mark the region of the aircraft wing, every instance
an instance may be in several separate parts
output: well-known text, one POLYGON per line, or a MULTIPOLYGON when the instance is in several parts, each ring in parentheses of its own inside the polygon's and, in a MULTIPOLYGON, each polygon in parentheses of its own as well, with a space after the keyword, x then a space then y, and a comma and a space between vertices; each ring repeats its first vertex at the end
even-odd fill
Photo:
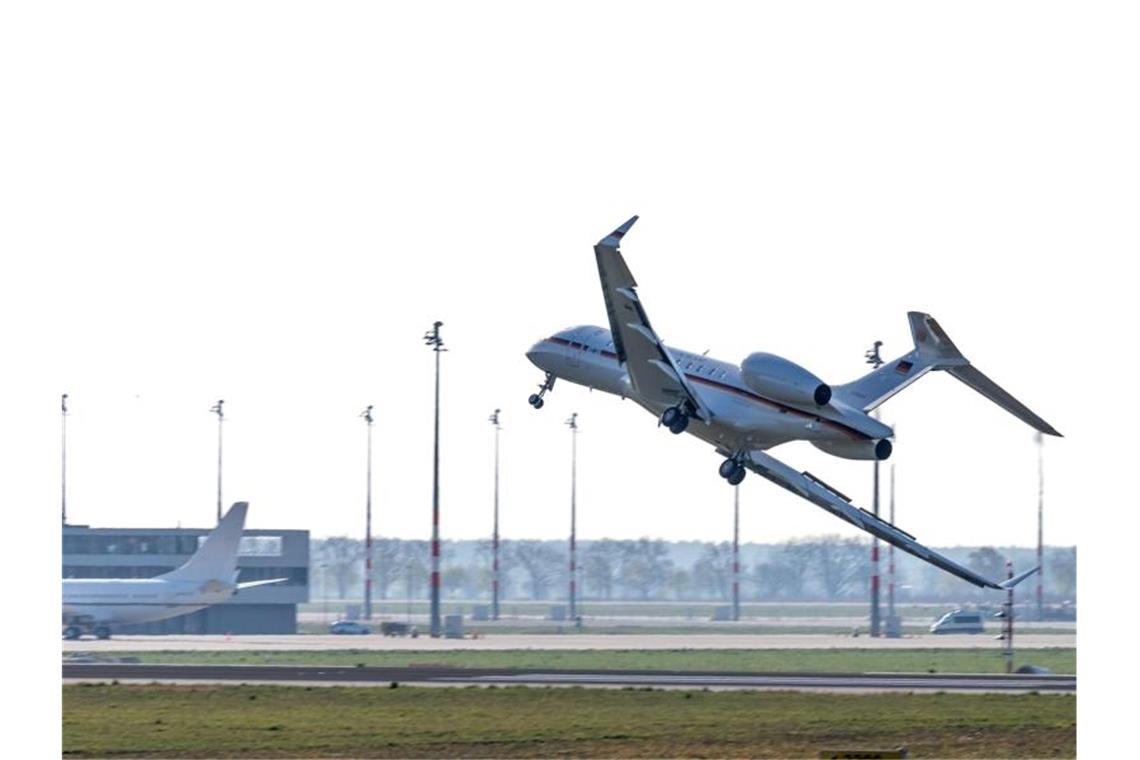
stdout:
POLYGON ((594 248, 607 312, 615 349, 620 362, 625 365, 633 388, 643 400, 671 406, 687 403, 689 413, 707 422, 711 421, 712 414, 679 368, 662 341, 652 328, 636 290, 636 283, 619 250, 620 241, 638 219, 634 216, 598 243, 594 248))
POLYGON ((911 535, 865 510, 854 506, 843 494, 806 472, 799 472, 764 452, 757 450, 749 452, 744 463, 749 469, 863 530, 907 552, 979 587, 1001 589, 1012 587, 1037 570, 1036 568, 1002 583, 992 581, 921 544, 911 535))

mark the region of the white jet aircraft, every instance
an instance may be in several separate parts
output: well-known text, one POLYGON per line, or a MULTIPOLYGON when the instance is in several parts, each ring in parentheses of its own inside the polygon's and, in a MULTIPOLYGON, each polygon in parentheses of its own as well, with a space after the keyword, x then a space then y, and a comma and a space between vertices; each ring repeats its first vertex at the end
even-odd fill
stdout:
POLYGON ((237 554, 248 506, 248 502, 236 502, 194 554, 181 567, 160 576, 144 579, 63 579, 63 635, 65 639, 78 639, 85 630, 102 639, 110 638, 111 626, 151 622, 191 613, 225 600, 241 589, 277 583, 287 580, 282 578, 237 583, 237 554))
POLYGON ((944 370, 1042 433, 1059 437, 1060 433, 969 363, 934 319, 926 313, 908 313, 915 349, 850 383, 833 388, 794 362, 768 353, 753 353, 739 365, 668 347, 651 326, 634 280, 619 250, 620 241, 637 219, 636 215, 597 244, 594 249, 610 328, 582 326, 566 329, 533 345, 526 356, 547 374, 539 392, 530 396, 530 403, 538 410, 557 378, 629 398, 659 418, 659 423, 677 435, 687 430, 714 447, 725 458, 718 471, 732 486, 740 483, 749 469, 884 541, 980 587, 1009 588, 1035 573, 1036 567, 1002 583, 990 580, 919 543, 911 534, 853 505, 846 495, 807 472, 798 472, 765 451, 787 441, 806 440, 829 454, 847 459, 882 460, 891 455, 893 430, 868 413, 931 370, 944 370))

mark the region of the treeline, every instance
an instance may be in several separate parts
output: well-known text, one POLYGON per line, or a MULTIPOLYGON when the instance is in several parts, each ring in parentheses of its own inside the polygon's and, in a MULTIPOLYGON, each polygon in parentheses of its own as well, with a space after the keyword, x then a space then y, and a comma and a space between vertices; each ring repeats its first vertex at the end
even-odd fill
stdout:
MULTIPOLYGON (((728 600, 731 596, 733 558, 730 542, 673 542, 644 538, 635 540, 604 539, 577 542, 578 583, 583 600, 728 600)), ((776 544, 743 544, 740 553, 741 598, 746 601, 864 600, 870 593, 870 541, 824 535, 776 544)), ((504 599, 557 600, 566 597, 569 570, 567 541, 512 540, 500 542, 501 593, 504 599)), ((427 594, 430 575, 430 542, 419 540, 379 539, 373 542, 373 598, 418 598, 427 594)), ((313 540, 311 548, 311 588, 313 597, 357 598, 363 595, 364 542, 344 536, 313 540)), ((441 548, 441 585, 444 598, 469 600, 488 598, 491 585, 492 549, 490 540, 476 541, 444 541, 441 548)), ((900 601, 966 601, 992 595, 896 549, 896 598, 900 601)), ((989 578, 1004 579, 1008 557, 1019 571, 1035 565, 1035 550, 1021 547, 957 547, 937 550, 989 578)), ((1054 603, 1076 598, 1076 547, 1047 547, 1045 553, 1045 597, 1054 603)), ((881 544, 880 572, 885 595, 888 555, 886 544, 881 544)), ((1022 588, 1034 588, 1029 580, 1022 588)))

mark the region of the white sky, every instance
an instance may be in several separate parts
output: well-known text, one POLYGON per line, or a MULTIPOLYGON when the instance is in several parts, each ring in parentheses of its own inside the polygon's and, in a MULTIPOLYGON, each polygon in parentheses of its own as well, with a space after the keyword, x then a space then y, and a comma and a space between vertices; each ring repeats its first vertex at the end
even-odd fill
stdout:
MULTIPOLYGON (((215 399, 226 398, 226 499, 251 501, 251 527, 309 528, 316 535, 363 532, 364 426, 357 413, 376 404, 376 528, 381 535, 429 535, 432 357, 419 338, 434 319, 444 320, 443 536, 470 539, 490 532, 492 408, 503 408, 503 530, 506 537, 563 537, 568 523, 569 413, 580 412, 580 531, 584 537, 728 538, 732 493, 715 474, 718 457, 692 437, 673 438, 631 403, 561 384, 538 413, 524 403, 540 376, 522 354, 535 339, 572 324, 605 322, 590 246, 634 212, 643 216, 624 249, 656 328, 673 345, 736 361, 755 349, 782 353, 834 383, 863 373, 862 351, 877 338, 891 357, 908 349, 906 309, 931 311, 973 362, 1068 436, 1047 442, 1047 541, 1065 544, 1133 536, 1134 327, 1132 267, 1137 249, 1137 23, 1123 8, 1101 3, 715 3, 226 3, 5 4, 0 21, 2 245, 0 313, 5 361, 0 456, 11 568, 35 561, 49 580, 58 576, 59 393, 70 392, 70 518, 99 526, 208 526, 214 515, 215 399)), ((899 524, 936 545, 1033 543, 1037 461, 1030 430, 949 377, 935 375, 884 406, 884 419, 898 425, 899 524)), ((745 480, 743 537, 754 542, 853 529, 753 476, 745 480)), ((869 504, 870 469, 795 444, 774 452, 869 504)), ((1082 595, 1114 578, 1082 548, 1082 595)))
MULTIPOLYGON (((503 408, 502 523, 506 537, 563 537, 568 523, 569 434, 562 421, 580 412, 580 535, 724 539, 730 532, 731 492, 715 473, 720 459, 694 438, 675 439, 631 403, 561 384, 538 413, 524 403, 541 376, 522 356, 533 340, 575 323, 606 324, 591 245, 634 212, 643 216, 623 247, 656 328, 673 345, 737 361, 756 349, 787 355, 834 384, 864 373, 863 350, 882 338, 886 357, 908 351, 907 309, 931 311, 970 359, 1069 437, 1047 443, 1048 542, 1073 543, 1084 472, 1097 461, 1099 443, 1086 435, 1088 363, 1073 359, 1100 303, 1085 287, 1111 279, 1120 216, 1135 212, 1135 195, 1106 192, 1117 170, 1104 164, 1124 114, 1116 83, 1098 76, 1116 66, 1124 47, 1059 45, 1094 23, 1090 17, 989 11, 984 18, 831 8, 828 13, 594 6, 561 16, 524 5, 226 7, 224 16, 143 5, 80 7, 39 27, 43 42, 21 61, 36 76, 11 85, 26 107, 13 157, 22 180, 7 205, 27 237, 5 267, 3 308, 21 389, 12 444, 28 505, 59 501, 59 393, 69 392, 69 518, 99 526, 209 525, 215 510, 216 398, 226 399, 224 501, 250 500, 252 527, 308 528, 316 535, 363 533, 365 405, 376 405, 375 522, 378 534, 425 538, 430 528, 432 359, 420 336, 438 317, 450 352, 443 357, 442 530, 446 538, 477 538, 491 531, 491 409, 503 408)), ((927 378, 882 408, 899 432, 896 454, 900 524, 932 544, 1034 542, 1037 460, 1031 430, 947 376, 927 378)), ((744 538, 759 541, 854 529, 754 476, 744 486, 744 538)), ((835 459, 798 443, 774 451, 870 505, 870 465, 835 459)))

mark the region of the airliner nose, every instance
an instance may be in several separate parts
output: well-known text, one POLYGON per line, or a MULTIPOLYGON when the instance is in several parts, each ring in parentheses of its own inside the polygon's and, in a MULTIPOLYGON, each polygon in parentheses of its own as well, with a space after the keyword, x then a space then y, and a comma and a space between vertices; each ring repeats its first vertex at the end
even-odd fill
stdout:
POLYGON ((545 371, 549 371, 547 366, 550 362, 552 355, 551 347, 546 339, 542 339, 534 344, 526 353, 526 357, 539 368, 545 371))

